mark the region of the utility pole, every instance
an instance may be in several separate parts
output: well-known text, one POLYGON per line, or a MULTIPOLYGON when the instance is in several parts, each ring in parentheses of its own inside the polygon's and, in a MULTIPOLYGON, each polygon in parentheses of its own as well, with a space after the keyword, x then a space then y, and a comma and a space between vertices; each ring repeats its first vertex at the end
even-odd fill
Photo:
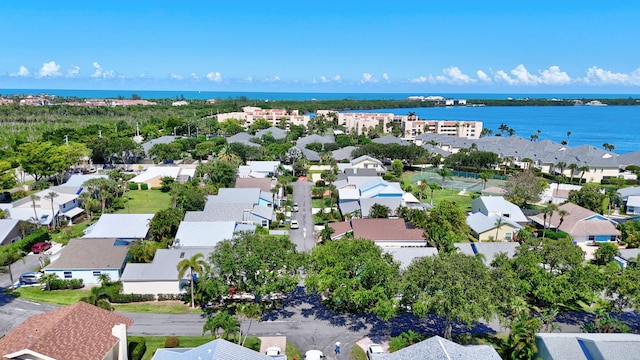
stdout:
POLYGON ((64 137, 66 146, 67 146, 69 145, 68 136, 69 135, 65 135, 64 137))

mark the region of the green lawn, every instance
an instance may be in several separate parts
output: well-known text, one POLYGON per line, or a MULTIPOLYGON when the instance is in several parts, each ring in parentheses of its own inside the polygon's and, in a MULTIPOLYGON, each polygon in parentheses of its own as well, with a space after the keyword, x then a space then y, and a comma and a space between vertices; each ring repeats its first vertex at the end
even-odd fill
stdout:
POLYGON ((21 298, 35 302, 59 305, 68 305, 77 303, 80 299, 89 295, 90 291, 85 289, 69 290, 42 291, 40 286, 30 286, 28 287, 20 287, 13 293, 21 298))
POLYGON ((112 304, 116 311, 127 312, 143 312, 154 313, 173 314, 196 313, 200 313, 203 311, 198 308, 192 309, 181 301, 160 301, 158 302, 142 302, 122 304, 112 304))
MULTIPOLYGON (((144 336, 146 341, 146 345, 147 349, 142 359, 144 360, 148 360, 152 358, 158 348, 164 348, 164 344, 167 336, 144 336)), ((210 336, 179 336, 177 337, 180 341, 179 348, 193 348, 204 344, 212 340, 210 336)))
POLYGON ((125 193, 126 200, 125 208, 117 211, 118 214, 125 214, 129 213, 134 214, 154 214, 158 211, 171 207, 171 198, 169 193, 164 193, 159 190, 130 190, 125 193))
MULTIPOLYGON (((434 199, 433 203, 436 205, 444 200, 453 201, 457 203, 460 208, 464 211, 470 210, 471 206, 472 197, 467 195, 458 195, 459 191, 447 189, 448 190, 438 190, 434 191, 434 199)), ((430 203, 430 191, 428 191, 425 198, 422 202, 430 203)))

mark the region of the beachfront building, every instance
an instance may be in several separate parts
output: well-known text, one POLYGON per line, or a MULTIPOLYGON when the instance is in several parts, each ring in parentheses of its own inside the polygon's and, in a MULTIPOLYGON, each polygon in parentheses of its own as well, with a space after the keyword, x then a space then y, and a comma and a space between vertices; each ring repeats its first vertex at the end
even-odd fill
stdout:
POLYGON ((273 126, 279 126, 283 119, 286 123, 286 128, 288 129, 290 125, 306 126, 310 120, 310 115, 300 115, 298 110, 274 109, 264 109, 257 107, 246 106, 242 108, 242 112, 235 112, 219 114, 217 116, 218 121, 222 122, 228 119, 238 120, 241 125, 248 129, 253 123, 259 119, 263 119, 269 122, 273 126))
MULTIPOLYGON (((419 120, 415 114, 401 115, 396 115, 392 113, 338 113, 338 124, 344 126, 347 131, 358 135, 365 134, 371 129, 376 129, 383 133, 392 133, 394 123, 399 125, 402 130, 402 136, 404 140, 414 141, 416 136, 426 133, 441 134, 449 136, 466 138, 471 139, 478 139, 482 130, 483 123, 479 121, 437 120, 419 120)), ((327 110, 318 110, 317 115, 328 115, 333 111, 327 110)))

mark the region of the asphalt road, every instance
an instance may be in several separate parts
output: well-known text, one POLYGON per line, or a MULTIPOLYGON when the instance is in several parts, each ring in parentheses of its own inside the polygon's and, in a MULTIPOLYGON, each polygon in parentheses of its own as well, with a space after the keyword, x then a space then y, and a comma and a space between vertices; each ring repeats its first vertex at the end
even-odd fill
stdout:
POLYGON ((298 220, 299 224, 299 229, 290 230, 290 238, 299 252, 310 252, 315 246, 316 235, 313 228, 314 227, 312 211, 311 210, 311 183, 304 181, 306 182, 296 182, 292 183, 294 192, 293 193, 294 201, 298 203, 299 211, 292 213, 292 219, 298 220))

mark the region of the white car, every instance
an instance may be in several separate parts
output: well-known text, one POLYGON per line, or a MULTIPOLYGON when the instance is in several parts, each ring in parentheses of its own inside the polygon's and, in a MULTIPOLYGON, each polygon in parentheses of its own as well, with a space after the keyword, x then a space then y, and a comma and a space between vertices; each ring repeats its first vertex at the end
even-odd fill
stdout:
POLYGON ((299 211, 299 207, 297 202, 294 202, 292 208, 292 212, 297 212, 299 211))
POLYGON ((310 350, 305 353, 305 360, 320 360, 325 359, 325 357, 322 352, 323 351, 317 350, 310 350))
POLYGON ((291 220, 290 228, 293 229, 297 229, 299 228, 299 224, 297 220, 291 220))
POLYGON ((268 347, 266 350, 266 355, 269 356, 279 357, 281 354, 281 348, 277 347, 273 346, 275 347, 268 347))
POLYGON ((383 347, 379 344, 374 343, 369 345, 368 345, 366 353, 368 359, 371 360, 372 360, 372 355, 375 354, 382 354, 385 352, 384 351, 383 347))

